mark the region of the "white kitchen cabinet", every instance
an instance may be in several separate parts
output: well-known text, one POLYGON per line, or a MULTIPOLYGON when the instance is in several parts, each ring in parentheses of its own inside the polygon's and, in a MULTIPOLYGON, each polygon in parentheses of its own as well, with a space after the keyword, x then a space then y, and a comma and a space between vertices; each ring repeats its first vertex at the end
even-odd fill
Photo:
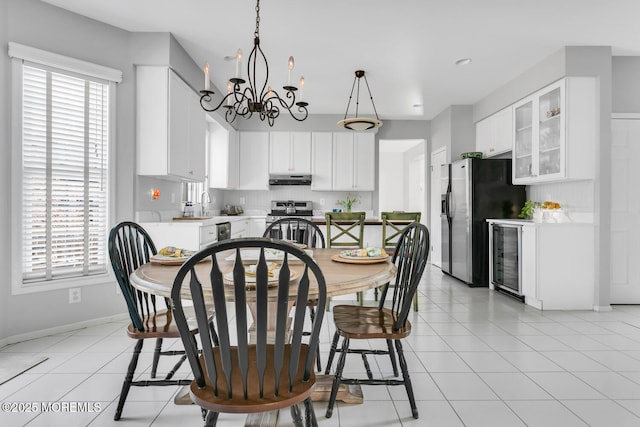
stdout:
POLYGON ((206 159, 206 123, 205 112, 201 109, 198 96, 180 77, 166 66, 138 66, 136 70, 137 83, 136 88, 137 93, 136 104, 137 121, 136 134, 137 160, 137 173, 141 175, 156 176, 179 180, 200 181, 205 179, 206 159))
POLYGON ((533 184, 559 180, 593 179, 595 166, 595 153, 599 120, 596 85, 596 79, 589 77, 568 77, 550 85, 513 105, 513 184, 533 184))
POLYGON ((342 191, 373 191, 375 188, 375 134, 371 133, 358 133, 336 132, 333 136, 333 190, 342 191))
POLYGON ((269 136, 268 132, 246 132, 242 131, 238 133, 239 138, 238 143, 238 155, 239 183, 238 188, 244 190, 268 190, 268 176, 269 136))
POLYGON ((476 123, 476 151, 482 152, 484 158, 492 157, 512 150, 513 144, 513 118, 512 107, 510 106, 476 123))
POLYGON ((215 125, 209 134, 209 185, 211 188, 224 189, 234 189, 238 188, 238 133, 234 128, 230 127, 226 129, 215 125))
POLYGON ((208 224, 196 221, 177 221, 173 222, 159 222, 139 223, 149 234, 158 250, 164 247, 169 246, 193 250, 198 250, 209 244, 213 243, 217 241, 217 229, 215 224, 208 224))
POLYGON ((269 173, 274 174, 311 174, 311 132, 270 132, 269 137, 269 173))
POLYGON ((240 219, 231 221, 231 237, 232 239, 245 237, 249 237, 249 219, 244 218, 240 219))
POLYGON ((248 228, 249 226, 248 235, 250 237, 262 237, 266 229, 266 218, 249 218, 248 228))
POLYGON ((331 191, 333 188, 333 132, 312 132, 312 151, 311 153, 312 167, 311 173, 312 177, 311 191, 331 191))

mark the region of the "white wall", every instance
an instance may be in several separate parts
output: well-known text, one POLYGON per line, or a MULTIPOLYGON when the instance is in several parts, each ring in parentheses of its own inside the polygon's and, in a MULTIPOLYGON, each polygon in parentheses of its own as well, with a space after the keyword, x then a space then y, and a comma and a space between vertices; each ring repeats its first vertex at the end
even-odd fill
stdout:
POLYGON ((405 191, 403 191, 406 183, 405 179, 406 175, 405 173, 404 152, 385 152, 380 156, 379 169, 380 177, 387 177, 384 179, 378 179, 379 185, 380 199, 379 208, 380 212, 385 211, 404 210, 405 202, 405 191))
MULTIPOLYGON (((117 121, 115 161, 119 171, 115 179, 116 217, 122 219, 133 217, 135 148, 134 134, 134 93, 133 66, 129 57, 130 33, 87 19, 35 0, 2 0, 0 7, 0 45, 5 48, 0 57, 0 94, 0 120, 5 120, 11 113, 11 67, 6 52, 7 42, 12 41, 121 70, 123 74, 123 82, 117 86, 117 121)), ((68 305, 68 290, 62 290, 13 296, 7 275, 14 255, 8 252, 9 245, 0 245, 0 270, 6 274, 0 292, 0 339, 37 330, 44 329, 125 312, 126 308, 121 296, 116 294, 115 283, 82 287, 82 303, 68 305)), ((5 121, 0 127, 0 173, 5 184, 0 188, 0 241, 10 242, 10 171, 11 127, 5 121)))
MULTIPOLYGON (((117 170, 115 178, 115 216, 113 223, 134 219, 137 204, 144 206, 149 201, 142 196, 152 186, 166 189, 167 194, 180 189, 180 184, 158 180, 136 178, 135 121, 135 64, 153 63, 172 66, 195 89, 202 81, 202 71, 187 55, 171 35, 167 33, 134 34, 78 15, 36 0, 1 0, 0 5, 0 45, 6 48, 0 56, 0 91, 4 96, 0 97, 0 137, 3 142, 0 146, 0 176, 5 184, 0 189, 0 241, 9 242, 11 234, 10 225, 11 175, 11 129, 10 124, 11 112, 11 70, 10 61, 6 53, 7 42, 12 41, 117 69, 123 71, 123 81, 117 86, 116 105, 115 163, 117 170)), ((122 297, 116 293, 116 281, 103 285, 86 286, 82 288, 82 303, 68 305, 68 291, 64 290, 22 295, 11 295, 9 283, 6 279, 0 290, 0 339, 127 312, 122 297)), ((0 245, 0 271, 9 272, 12 260, 8 245, 0 245)))
POLYGON ((636 113, 640 112, 640 57, 632 57, 626 56, 624 57, 613 57, 612 62, 612 112, 617 113, 636 113))

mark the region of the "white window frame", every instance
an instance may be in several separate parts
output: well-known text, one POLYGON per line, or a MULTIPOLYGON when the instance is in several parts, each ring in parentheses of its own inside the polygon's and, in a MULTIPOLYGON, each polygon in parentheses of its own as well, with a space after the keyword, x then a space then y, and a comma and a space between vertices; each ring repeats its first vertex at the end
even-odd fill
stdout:
POLYGON ((74 287, 114 283, 113 275, 108 257, 108 248, 105 248, 105 273, 79 277, 63 278, 39 282, 23 283, 22 265, 23 261, 22 213, 22 135, 23 127, 22 104, 23 98, 22 94, 23 64, 29 62, 64 71, 104 80, 109 82, 109 134, 108 145, 110 161, 108 167, 108 224, 112 224, 115 217, 115 175, 116 153, 115 146, 116 124, 116 84, 122 82, 122 72, 114 69, 15 43, 9 42, 9 55, 12 59, 12 142, 11 225, 12 229, 11 234, 11 287, 13 295, 49 291, 74 287))

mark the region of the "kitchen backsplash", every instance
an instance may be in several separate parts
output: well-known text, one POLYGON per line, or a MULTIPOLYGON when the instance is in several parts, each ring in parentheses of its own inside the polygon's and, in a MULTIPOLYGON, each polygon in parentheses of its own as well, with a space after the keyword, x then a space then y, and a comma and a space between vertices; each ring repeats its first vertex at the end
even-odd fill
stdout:
MULTIPOLYGON (((308 186, 283 186, 281 187, 273 187, 268 191, 230 190, 220 191, 223 200, 222 205, 241 205, 245 210, 250 209, 270 209, 270 202, 273 200, 296 200, 313 201, 313 210, 329 211, 335 208, 340 208, 336 201, 346 198, 347 192, 328 192, 311 191, 308 186)), ((368 211, 373 210, 372 203, 372 192, 350 192, 354 196, 359 196, 361 202, 353 206, 352 210, 357 211, 368 211)))
MULTIPOLYGON (((258 211, 269 212, 271 200, 308 200, 313 202, 313 210, 318 211, 329 211, 335 208, 340 208, 337 201, 345 198, 348 192, 325 192, 311 191, 309 186, 283 186, 279 187, 273 187, 268 191, 226 190, 208 189, 211 200, 209 207, 210 213, 216 213, 223 209, 225 205, 239 205, 246 211, 258 211)), ((138 176, 138 188, 140 193, 136 199, 136 210, 139 220, 149 221, 166 220, 181 214, 182 202, 186 196, 182 183, 142 176, 138 176), (156 200, 151 197, 151 189, 159 189, 160 195, 156 200)), ((373 211, 373 192, 351 192, 352 196, 359 196, 360 202, 352 207, 353 211, 373 211)), ((375 211, 372 215, 379 215, 375 211)))
POLYGON ((527 186, 527 195, 528 199, 539 202, 552 201, 559 203, 567 215, 574 220, 586 220, 593 219, 594 211, 594 194, 593 181, 589 180, 583 181, 557 182, 546 184, 527 186))

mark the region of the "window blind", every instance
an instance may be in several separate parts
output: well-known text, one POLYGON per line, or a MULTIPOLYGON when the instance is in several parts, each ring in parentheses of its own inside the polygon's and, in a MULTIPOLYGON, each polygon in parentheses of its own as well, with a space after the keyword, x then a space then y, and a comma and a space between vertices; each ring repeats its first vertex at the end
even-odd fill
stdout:
POLYGON ((24 63, 23 68, 22 196, 23 208, 22 271, 24 284, 64 278, 103 274, 107 270, 108 180, 109 83, 41 66, 24 63))

